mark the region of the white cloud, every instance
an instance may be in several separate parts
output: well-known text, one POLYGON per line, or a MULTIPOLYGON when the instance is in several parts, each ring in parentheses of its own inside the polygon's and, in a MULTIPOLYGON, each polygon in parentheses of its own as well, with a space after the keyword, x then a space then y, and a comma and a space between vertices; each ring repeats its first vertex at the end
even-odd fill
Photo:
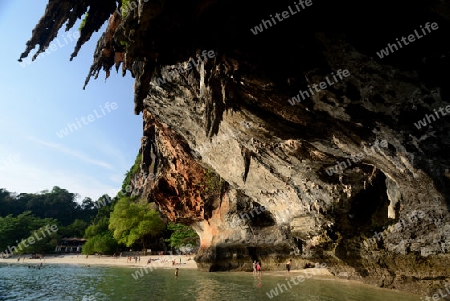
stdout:
POLYGON ((79 159, 87 163, 95 165, 100 166, 107 169, 113 169, 111 165, 102 161, 96 160, 91 158, 84 154, 67 148, 60 144, 47 142, 30 136, 28 139, 42 145, 47 147, 58 151, 69 155, 79 159))
POLYGON ((121 150, 119 145, 115 145, 110 143, 111 141, 104 139, 102 135, 97 135, 97 137, 91 141, 90 140, 90 144, 101 153, 105 157, 114 158, 114 162, 116 169, 121 170, 128 170, 131 166, 123 152, 121 150))

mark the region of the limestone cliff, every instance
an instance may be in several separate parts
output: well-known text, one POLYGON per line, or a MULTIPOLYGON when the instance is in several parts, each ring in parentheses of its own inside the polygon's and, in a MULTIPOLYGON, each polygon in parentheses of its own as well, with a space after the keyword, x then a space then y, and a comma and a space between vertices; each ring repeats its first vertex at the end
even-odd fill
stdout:
POLYGON ((450 45, 445 42, 449 34, 450 4, 444 0, 398 2, 395 6, 387 1, 307 1, 301 5, 288 1, 273 3, 209 0, 188 1, 140 0, 124 6, 109 0, 100 8, 92 1, 71 2, 50 0, 45 15, 36 28, 21 59, 37 44, 44 50, 66 19, 70 26, 89 6, 89 15, 77 49, 108 16, 108 28, 99 41, 89 76, 97 77, 102 69, 108 74, 113 66, 132 73, 135 80, 135 114, 143 112, 142 169, 138 190, 155 201, 170 219, 192 225, 201 237, 201 248, 196 260, 202 270, 250 269, 252 259, 262 260, 264 270, 281 269, 289 257, 297 263, 326 262, 334 275, 418 293, 442 287, 450 272, 450 202, 449 117, 442 114, 449 103, 449 69, 450 45), (383 58, 378 54, 382 48, 387 51, 383 58), (427 120, 426 124, 417 126, 418 120, 427 120), (408 37, 409 44, 402 42, 401 37, 408 37), (429 29, 434 21, 439 28, 429 29))

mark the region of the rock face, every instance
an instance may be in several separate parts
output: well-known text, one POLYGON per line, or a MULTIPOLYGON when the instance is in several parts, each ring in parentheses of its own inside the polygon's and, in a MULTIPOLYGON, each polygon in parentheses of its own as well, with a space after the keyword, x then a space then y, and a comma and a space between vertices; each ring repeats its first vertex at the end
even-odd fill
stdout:
MULTIPOLYGON (((142 174, 138 190, 149 199, 154 199, 169 219, 191 225, 201 237, 201 248, 196 260, 202 270, 250 270, 252 260, 260 259, 264 270, 283 269, 285 260, 292 258, 297 266, 324 261, 335 275, 387 287, 419 293, 433 292, 448 280, 450 268, 450 207, 449 113, 449 68, 450 46, 445 41, 449 34, 450 6, 446 1, 402 2, 395 7, 387 1, 352 1, 346 4, 329 1, 297 3, 285 2, 268 4, 213 0, 189 1, 140 0, 126 8, 126 17, 118 10, 110 17, 107 31, 99 41, 89 76, 97 77, 101 68, 108 72, 113 66, 130 71, 135 78, 135 113, 143 112, 144 125, 142 174)), ((42 28, 38 26, 26 49, 34 48, 40 37, 58 31, 55 27, 42 28)), ((105 10, 96 15, 89 12, 89 17, 105 20, 105 10)), ((53 15, 51 1, 45 14, 53 15)), ((65 6, 67 19, 71 14, 65 6)))

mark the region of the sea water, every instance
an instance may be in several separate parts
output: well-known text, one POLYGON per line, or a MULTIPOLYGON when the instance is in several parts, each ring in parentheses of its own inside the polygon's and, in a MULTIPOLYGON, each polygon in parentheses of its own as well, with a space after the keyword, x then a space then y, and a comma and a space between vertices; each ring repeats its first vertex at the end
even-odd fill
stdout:
POLYGON ((83 265, 45 264, 41 269, 29 268, 27 264, 18 264, 14 265, 0 264, 0 300, 12 300, 34 301, 39 300, 60 301, 64 300, 77 301, 110 301, 131 300, 180 301, 187 300, 210 301, 218 300, 231 301, 273 300, 344 301, 370 301, 374 300, 391 301, 402 301, 419 300, 419 296, 391 290, 378 288, 356 283, 331 279, 321 280, 313 277, 295 285, 291 281, 291 287, 286 285, 288 278, 284 276, 268 275, 255 276, 251 273, 235 272, 223 272, 211 273, 185 269, 180 269, 177 278, 174 273, 174 269, 156 269, 140 277, 131 276, 138 270, 135 268, 96 266, 87 267, 83 265), (282 291, 278 290, 278 296, 269 297, 267 293, 276 288, 282 287, 282 291))

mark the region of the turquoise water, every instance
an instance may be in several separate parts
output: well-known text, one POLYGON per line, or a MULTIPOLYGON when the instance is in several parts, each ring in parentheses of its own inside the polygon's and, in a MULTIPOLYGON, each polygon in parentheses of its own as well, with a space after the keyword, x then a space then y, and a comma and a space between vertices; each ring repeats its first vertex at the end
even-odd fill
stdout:
POLYGON ((210 301, 219 300, 229 301, 242 300, 281 300, 342 301, 346 300, 363 301, 379 300, 386 301, 400 301, 421 300, 418 296, 333 280, 314 280, 314 277, 296 285, 291 284, 291 288, 270 299, 266 293, 282 284, 286 284, 285 277, 264 275, 259 278, 249 273, 211 273, 192 270, 179 270, 179 276, 175 278, 173 270, 157 269, 135 280, 131 274, 138 270, 134 268, 100 267, 89 267, 70 265, 46 265, 41 269, 30 269, 25 265, 0 265, 0 300, 18 300, 29 301, 42 300, 57 301, 66 300, 75 301, 157 300, 177 301, 188 300, 210 301))

